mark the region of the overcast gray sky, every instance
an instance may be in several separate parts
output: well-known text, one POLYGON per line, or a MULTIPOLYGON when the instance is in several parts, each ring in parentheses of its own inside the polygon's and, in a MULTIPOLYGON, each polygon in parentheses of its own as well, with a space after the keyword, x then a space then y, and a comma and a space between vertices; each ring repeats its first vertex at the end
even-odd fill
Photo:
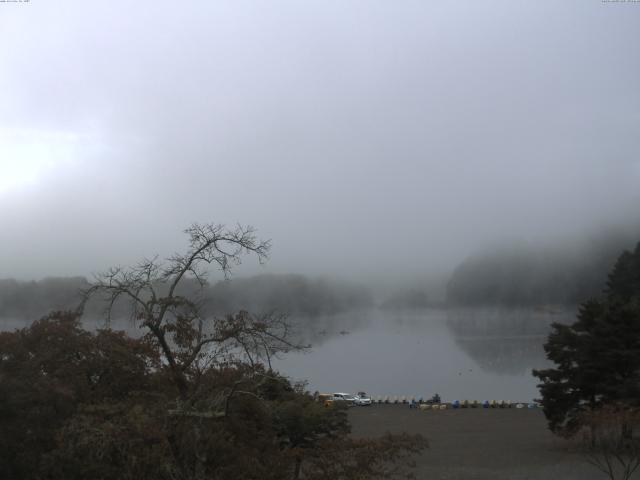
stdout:
POLYGON ((105 2, 32 0, 28 3, 0 3, 0 277, 86 274, 155 253, 167 254, 184 246, 181 230, 193 221, 252 224, 275 244, 267 271, 354 275, 412 273, 451 266, 479 246, 506 237, 546 239, 625 220, 640 202, 640 3, 604 3, 599 0, 313 1, 112 1, 105 2))

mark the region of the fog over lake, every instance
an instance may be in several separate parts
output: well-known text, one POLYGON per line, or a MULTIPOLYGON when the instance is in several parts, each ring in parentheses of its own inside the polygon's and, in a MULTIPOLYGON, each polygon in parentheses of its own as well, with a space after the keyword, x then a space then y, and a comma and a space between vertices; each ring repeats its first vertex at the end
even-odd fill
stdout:
MULTIPOLYGON (((6 328, 73 304, 72 293, 87 287, 95 274, 116 266, 132 266, 144 258, 168 259, 187 246, 184 229, 194 224, 253 225, 260 240, 270 240, 268 263, 248 258, 233 268, 235 283, 208 289, 221 311, 270 309, 314 316, 301 329, 313 352, 281 360, 282 370, 320 390, 363 390, 378 394, 532 398, 537 392, 529 370, 544 361, 541 345, 554 315, 525 313, 543 305, 577 305, 599 293, 615 258, 640 240, 640 116, 638 7, 629 1, 568 1, 313 2, 177 2, 143 0, 125 5, 68 2, 2 2, 0 37, 8 47, 0 51, 0 313, 6 328), (519 309, 496 315, 484 310, 395 310, 395 305, 452 307, 507 306, 519 309), (368 295, 391 309, 366 305, 368 295)), ((223 279, 216 270, 212 283, 223 279)))
MULTIPOLYGON (((541 426, 545 416, 556 434, 556 410, 581 411, 640 399, 639 315, 631 301, 639 287, 640 249, 640 0, 405 0, 297 0, 89 1, 0 0, 0 207, 0 480, 7 478, 263 479, 396 478, 393 460, 426 445, 418 437, 374 440, 377 430, 422 435, 430 442, 417 478, 567 478, 550 467, 575 458, 541 426), (372 397, 490 401, 532 402, 541 399, 538 382, 543 382, 541 410, 474 410, 476 421, 486 414, 538 419, 540 426, 494 421, 495 431, 461 421, 458 409, 441 416, 443 436, 432 422, 420 429, 407 405, 350 409, 349 420, 312 393, 365 392, 372 397), (575 359, 565 353, 574 327, 551 329, 554 322, 575 326, 575 359), (514 468, 547 461, 544 475, 514 468), (509 473, 494 476, 488 465, 509 462, 509 473), (366 434, 360 435, 357 415, 368 416, 366 434), (622 264, 616 289, 607 279, 622 264), (590 321, 593 337, 579 329, 590 321)), ((621 438, 631 431, 625 418, 621 438)))

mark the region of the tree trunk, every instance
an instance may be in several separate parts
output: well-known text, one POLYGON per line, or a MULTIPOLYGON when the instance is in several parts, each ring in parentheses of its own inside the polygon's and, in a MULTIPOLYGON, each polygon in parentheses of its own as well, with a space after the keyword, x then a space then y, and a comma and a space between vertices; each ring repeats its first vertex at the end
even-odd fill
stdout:
POLYGON ((293 480, 299 480, 301 471, 302 457, 303 456, 297 455, 295 459, 295 463, 293 480))

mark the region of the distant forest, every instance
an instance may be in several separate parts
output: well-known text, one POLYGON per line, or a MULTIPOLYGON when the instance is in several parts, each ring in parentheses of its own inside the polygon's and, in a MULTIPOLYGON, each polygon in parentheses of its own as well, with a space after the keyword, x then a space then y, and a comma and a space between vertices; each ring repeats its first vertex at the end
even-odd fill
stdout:
POLYGON ((626 232, 609 233, 555 245, 536 245, 523 242, 496 248, 473 255, 464 261, 455 269, 447 286, 447 302, 449 306, 469 306, 490 305, 515 306, 576 305, 591 297, 600 295, 605 287, 605 280, 619 255, 625 250, 633 249, 640 236, 626 232))
MULTIPOLYGON (((517 306, 576 305, 591 297, 599 295, 605 287, 604 279, 622 251, 633 248, 640 238, 639 230, 633 233, 609 233, 559 244, 542 245, 522 242, 482 251, 461 262, 452 273, 446 288, 446 305, 450 307, 467 306, 517 306)), ((245 309, 253 313, 278 312, 301 316, 329 315, 377 305, 370 290, 362 285, 327 278, 312 278, 296 274, 267 274, 213 283, 205 289, 202 299, 208 314, 221 315, 245 309)), ((31 321, 38 319, 52 311, 70 309, 78 305, 81 290, 90 286, 84 277, 62 277, 36 281, 0 280, 0 318, 31 321)), ((421 285, 404 285, 391 295, 387 294, 378 305, 384 309, 443 307, 444 303, 429 301, 427 288, 421 285)), ((91 301, 84 312, 90 318, 103 318, 105 305, 98 301, 91 301)), ((129 316, 128 306, 124 303, 116 307, 116 316, 124 318, 129 316)), ((185 294, 193 295, 196 291, 195 282, 185 282, 185 294)))
MULTIPOLYGON (((337 313, 356 308, 367 307, 373 304, 372 296, 367 289, 346 282, 332 281, 321 278, 309 278, 301 275, 288 274, 284 275, 262 275, 217 282, 206 288, 202 299, 209 314, 223 315, 243 309, 255 313, 275 311, 285 313, 311 316, 337 313)), ((48 278, 37 281, 19 281, 12 279, 0 280, 0 318, 32 320, 38 319, 52 310, 71 309, 78 305, 81 290, 89 286, 87 279, 80 277, 68 277, 64 278, 48 278)), ((85 311, 87 317, 101 317, 104 313, 104 305, 99 302, 90 302, 85 311)), ((123 302, 116 310, 118 316, 126 317, 129 313, 127 305, 123 302)), ((193 282, 185 288, 196 290, 196 284, 193 282)))

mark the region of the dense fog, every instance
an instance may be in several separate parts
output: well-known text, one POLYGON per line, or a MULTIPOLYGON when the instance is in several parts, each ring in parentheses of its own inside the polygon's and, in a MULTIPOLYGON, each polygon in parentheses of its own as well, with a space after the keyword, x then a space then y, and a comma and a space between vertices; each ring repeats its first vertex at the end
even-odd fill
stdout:
POLYGON ((633 469, 639 464, 640 353, 640 0, 189 0, 108 0, 0 0, 0 465, 0 479, 225 479, 304 480, 384 478, 593 478, 582 473, 587 461, 613 477, 610 454, 633 469))
POLYGON ((144 256, 167 256, 185 245, 181 231, 195 221, 254 225, 262 237, 274 240, 270 260, 264 267, 245 261, 238 274, 285 273, 346 278, 389 286, 442 273, 445 278, 466 257, 507 239, 546 244, 629 223, 640 201, 638 114, 640 108, 637 12, 629 5, 578 0, 521 2, 503 0, 440 2, 268 2, 193 2, 188 9, 168 1, 96 4, 71 0, 1 5, 0 40, 11 47, 0 51, 0 278, 88 277, 113 265, 131 265, 144 256))
MULTIPOLYGON (((0 5, 0 40, 10 47, 0 51, 0 311, 4 330, 26 324, 54 309, 73 308, 95 275, 114 266, 132 266, 144 258, 165 259, 188 248, 183 230, 194 222, 253 225, 259 238, 272 240, 268 261, 262 264, 249 257, 234 267, 229 280, 216 271, 199 297, 208 316, 221 316, 238 309, 289 314, 304 340, 319 347, 321 365, 334 349, 398 348, 435 361, 439 355, 452 356, 452 366, 470 362, 491 373, 524 371, 541 361, 541 339, 552 320, 572 318, 576 304, 601 293, 616 256, 640 241, 639 88, 639 30, 629 2, 539 1, 375 2, 193 2, 188 8, 166 1, 96 4, 71 0, 63 2, 8 2, 0 5), (440 342, 424 354, 419 339, 432 333, 440 342)), ((98 326, 104 323, 105 305, 94 298, 85 308, 85 317, 98 326)), ((130 306, 125 302, 115 305, 115 319, 130 330, 130 306)), ((187 278, 183 294, 195 294, 196 282, 187 278)))

